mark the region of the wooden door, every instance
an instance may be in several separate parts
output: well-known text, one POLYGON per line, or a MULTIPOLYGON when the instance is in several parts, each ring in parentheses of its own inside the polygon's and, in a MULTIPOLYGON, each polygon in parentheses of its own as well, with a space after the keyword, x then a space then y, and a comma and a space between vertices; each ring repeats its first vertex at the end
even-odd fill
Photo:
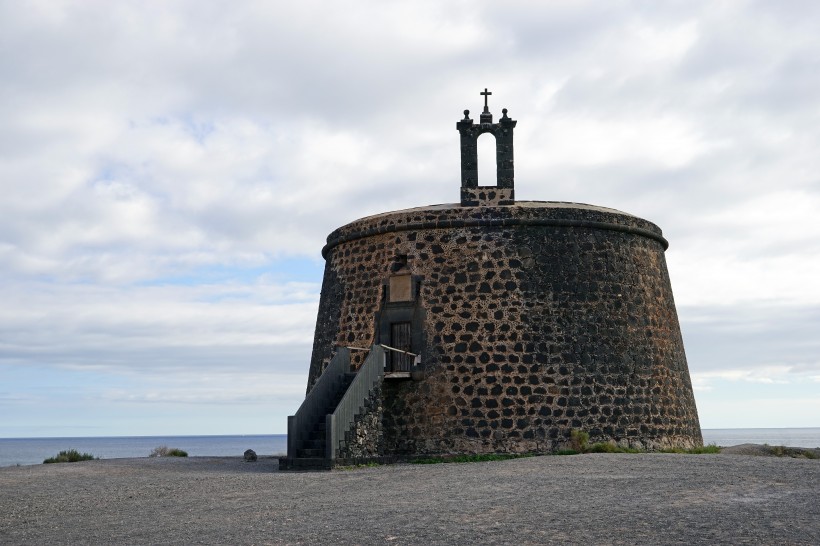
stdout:
MULTIPOLYGON (((397 349, 411 351, 411 322, 398 322, 390 324, 391 337, 390 346, 397 349)), ((390 365, 391 371, 410 371, 413 363, 414 357, 406 354, 390 351, 390 365)))

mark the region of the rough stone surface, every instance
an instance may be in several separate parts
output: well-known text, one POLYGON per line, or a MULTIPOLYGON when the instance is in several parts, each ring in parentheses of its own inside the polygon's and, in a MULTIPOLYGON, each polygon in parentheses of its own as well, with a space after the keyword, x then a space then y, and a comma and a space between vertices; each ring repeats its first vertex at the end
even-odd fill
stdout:
MULTIPOLYGON (((581 204, 521 201, 505 206, 438 205, 382 214, 355 221, 331 233, 324 251, 326 263, 308 384, 308 391, 339 345, 367 346, 382 341, 374 321, 396 262, 418 280, 418 302, 425 314, 420 345, 411 349, 422 356, 423 381, 386 382, 383 391, 382 450, 386 454, 552 451, 567 442, 572 428, 588 431, 591 442, 606 441, 642 448, 701 445, 702 439, 664 253, 666 243, 659 228, 652 223, 615 210, 581 204)), ((365 354, 359 351, 352 362, 358 367, 365 354)))
POLYGON ((248 462, 256 462, 257 460, 257 455, 255 451, 251 449, 249 449, 244 452, 244 460, 248 462))
POLYGON ((362 409, 361 413, 357 415, 353 426, 345 435, 345 439, 339 453, 339 458, 349 461, 363 461, 375 459, 384 455, 383 448, 384 442, 382 424, 383 411, 382 400, 382 387, 378 384, 373 390, 362 409))

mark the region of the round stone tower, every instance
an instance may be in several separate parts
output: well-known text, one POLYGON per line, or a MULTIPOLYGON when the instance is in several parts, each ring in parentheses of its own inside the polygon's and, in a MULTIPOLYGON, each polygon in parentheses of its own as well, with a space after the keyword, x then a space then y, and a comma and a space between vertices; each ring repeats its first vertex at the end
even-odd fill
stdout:
POLYGON ((588 432, 591 442, 611 441, 643 449, 702 446, 701 432, 664 254, 668 244, 655 224, 613 209, 573 203, 514 200, 513 131, 516 125, 504 108, 502 118, 494 124, 485 99, 485 107, 478 124, 466 116, 456 124, 461 136, 461 202, 384 213, 355 221, 332 232, 323 251, 326 263, 308 383, 308 393, 340 347, 350 347, 352 368, 360 366, 368 352, 355 350, 378 344, 387 345, 384 376, 376 403, 367 405, 374 416, 370 441, 380 455, 507 452, 548 452, 566 444, 573 429, 588 432), (478 186, 476 141, 485 132, 495 137, 497 154, 497 186, 478 186))

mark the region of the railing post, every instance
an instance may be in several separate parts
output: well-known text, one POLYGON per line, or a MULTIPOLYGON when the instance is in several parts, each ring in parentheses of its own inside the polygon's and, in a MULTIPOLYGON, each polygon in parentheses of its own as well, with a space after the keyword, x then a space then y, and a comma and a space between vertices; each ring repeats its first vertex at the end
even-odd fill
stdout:
POLYGON ((332 462, 336 457, 338 447, 336 444, 338 440, 335 429, 335 414, 326 414, 325 429, 326 438, 325 447, 326 452, 324 457, 332 462))

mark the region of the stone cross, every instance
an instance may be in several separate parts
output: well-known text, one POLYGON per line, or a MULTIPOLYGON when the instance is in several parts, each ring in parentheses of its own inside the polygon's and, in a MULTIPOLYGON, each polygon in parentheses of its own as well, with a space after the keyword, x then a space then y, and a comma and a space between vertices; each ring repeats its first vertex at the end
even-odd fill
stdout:
POLYGON ((488 96, 493 94, 491 93, 493 92, 489 92, 486 87, 484 91, 479 94, 483 96, 484 96, 485 100, 484 110, 487 111, 488 109, 488 96))

